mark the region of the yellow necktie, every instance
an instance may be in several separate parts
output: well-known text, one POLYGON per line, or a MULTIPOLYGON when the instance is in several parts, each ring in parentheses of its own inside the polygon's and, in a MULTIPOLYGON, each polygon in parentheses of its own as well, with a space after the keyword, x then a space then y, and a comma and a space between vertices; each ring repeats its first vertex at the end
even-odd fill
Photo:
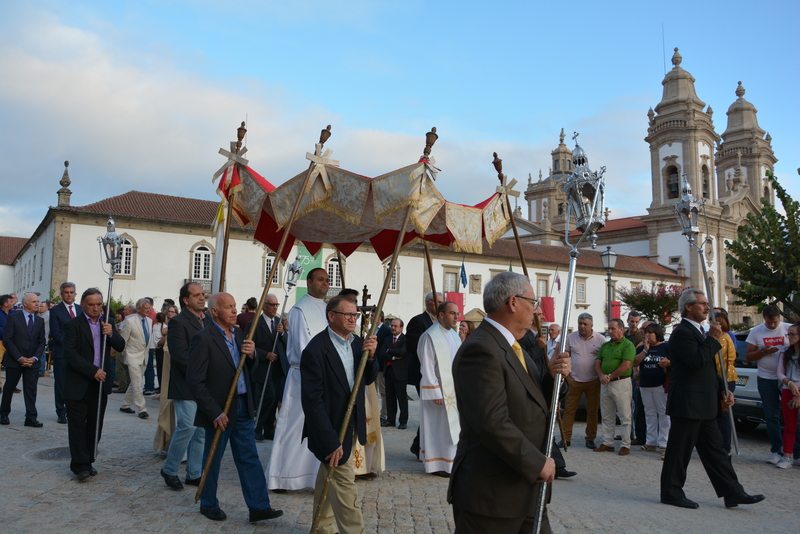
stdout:
POLYGON ((512 348, 526 372, 528 372, 528 370, 522 350, 520 345, 516 340, 512 346, 512 347, 512 348))

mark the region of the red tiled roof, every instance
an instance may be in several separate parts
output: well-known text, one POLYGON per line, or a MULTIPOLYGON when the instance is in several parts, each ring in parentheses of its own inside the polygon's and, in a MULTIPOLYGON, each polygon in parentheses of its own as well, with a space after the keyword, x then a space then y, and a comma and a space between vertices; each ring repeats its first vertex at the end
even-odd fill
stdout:
POLYGON ((0 264, 5 265, 11 265, 18 254, 28 241, 28 239, 24 238, 4 236, 0 236, 0 264))
MULTIPOLYGON (((547 263, 553 263, 561 265, 566 269, 569 263, 570 247, 536 244, 522 242, 523 253, 527 261, 537 261, 547 263)), ((654 276, 676 276, 675 272, 648 259, 641 257, 618 255, 614 271, 636 272, 654 276)), ((519 257, 515 241, 511 239, 498 239, 490 249, 484 240, 484 255, 490 255, 518 259, 519 257)), ((603 269, 601 257, 602 250, 580 249, 579 266, 583 268, 592 268, 603 269)))
MULTIPOLYGON (((643 216, 637 216, 635 217, 630 217, 615 219, 609 219, 606 223, 604 227, 596 232, 599 234, 606 232, 616 231, 635 228, 646 227, 646 223, 640 219, 643 216)), ((571 236, 576 235, 580 235, 580 231, 574 230, 570 234, 571 236)))
MULTIPOLYGON (((219 202, 136 191, 129 192, 84 206, 74 206, 67 208, 58 208, 81 212, 116 216, 195 224, 212 225, 217 214, 219 202)), ((239 226, 234 219, 234 226, 239 226)))

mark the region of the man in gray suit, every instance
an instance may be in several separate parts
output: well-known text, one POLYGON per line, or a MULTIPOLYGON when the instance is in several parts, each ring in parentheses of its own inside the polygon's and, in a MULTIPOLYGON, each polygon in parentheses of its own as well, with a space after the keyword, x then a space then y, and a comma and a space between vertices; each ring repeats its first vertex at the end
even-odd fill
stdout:
POLYGON ((149 341, 152 330, 152 321, 148 315, 152 307, 147 298, 140 298, 136 304, 137 314, 129 315, 121 325, 121 333, 125 343, 124 355, 130 378, 130 384, 122 403, 120 410, 125 413, 138 413, 139 418, 146 419, 150 416, 146 410, 146 406, 143 391, 144 372, 147 364, 149 341), (136 406, 136 410, 131 409, 132 404, 136 406))
MULTIPOLYGON (((538 504, 540 483, 553 481, 556 471, 554 460, 544 455, 549 415, 547 388, 530 373, 535 369, 533 360, 525 354, 517 341, 529 330, 538 302, 526 277, 512 272, 503 272, 494 277, 486 286, 483 299, 487 317, 459 348, 453 363, 453 375, 461 428, 447 499, 453 506, 456 534, 501 533, 531 532, 538 504)), ((568 374, 571 366, 567 357, 558 355, 550 363, 550 373, 568 374)), ((550 525, 545 511, 541 532, 550 533, 550 525)))

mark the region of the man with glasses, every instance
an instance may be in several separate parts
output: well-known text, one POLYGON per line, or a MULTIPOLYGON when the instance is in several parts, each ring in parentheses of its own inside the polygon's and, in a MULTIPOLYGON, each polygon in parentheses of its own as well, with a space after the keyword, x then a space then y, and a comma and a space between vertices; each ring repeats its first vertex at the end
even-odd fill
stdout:
POLYGON ((302 409, 305 415, 303 437, 308 438, 307 447, 318 460, 319 470, 316 478, 313 511, 317 513, 326 479, 332 471, 331 485, 321 514, 318 532, 334 532, 334 519, 340 534, 364 533, 364 524, 361 510, 356 507, 357 495, 354 467, 355 440, 365 446, 367 441, 367 433, 365 392, 366 386, 374 382, 378 369, 375 353, 378 339, 373 335, 362 342, 354 333, 360 315, 355 304, 345 296, 332 297, 326 308, 328 326, 313 338, 302 353, 300 365, 302 409), (340 430, 344 421, 351 393, 355 387, 358 391, 354 408, 343 439, 339 439, 340 430), (354 381, 365 350, 369 359, 359 384, 354 381))
POLYGON ((455 329, 458 322, 459 313, 458 306, 452 302, 445 302, 438 307, 436 322, 421 335, 418 345, 418 353, 421 371, 420 394, 421 405, 420 416, 420 458, 423 462, 426 473, 444 477, 450 477, 460 430, 459 419, 452 373, 452 361, 461 344, 460 338, 455 329))
POLYGON ((725 451, 721 434, 715 421, 723 400, 729 407, 734 404, 733 394, 729 392, 726 398, 723 380, 717 373, 714 361, 721 346, 719 340, 723 334, 719 323, 715 322, 709 326, 708 337, 704 333, 700 323, 705 321, 709 311, 708 300, 702 291, 690 288, 683 291, 679 299, 679 305, 682 321, 673 331, 669 340, 670 370, 670 388, 667 401, 667 413, 670 417, 671 425, 661 476, 661 502, 682 508, 697 509, 699 505, 686 497, 683 488, 692 451, 696 448, 708 476, 718 497, 724 497, 724 504, 728 508, 760 502, 765 496, 745 494, 732 466, 731 459, 725 451))
MULTIPOLYGON (((262 314, 259 318, 254 337, 258 364, 250 375, 258 399, 264 391, 263 401, 259 418, 255 423, 255 441, 273 440, 276 410, 283 393, 283 386, 288 366, 286 358, 285 336, 283 334, 283 324, 277 316, 279 305, 278 297, 270 292, 266 299, 262 314)), ((252 326, 251 321, 244 330, 246 335, 252 326)))

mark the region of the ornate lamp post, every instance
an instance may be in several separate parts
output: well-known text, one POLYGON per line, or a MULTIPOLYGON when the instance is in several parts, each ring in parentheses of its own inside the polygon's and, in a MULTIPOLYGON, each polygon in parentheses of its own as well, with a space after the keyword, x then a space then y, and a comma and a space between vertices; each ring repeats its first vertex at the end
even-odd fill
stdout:
POLYGON ((611 246, 607 246, 607 250, 601 254, 601 258, 602 264, 607 273, 607 295, 608 299, 607 304, 607 319, 610 321, 612 317, 612 302, 613 298, 612 291, 611 275, 612 271, 615 267, 618 254, 611 250, 611 246))
MULTIPOLYGON (((709 307, 709 322, 715 322, 714 301, 711 291, 707 268, 703 252, 706 244, 711 241, 707 230, 705 239, 698 243, 697 237, 700 232, 699 223, 700 211, 704 208, 705 200, 700 200, 693 196, 691 186, 688 181, 686 173, 684 173, 681 199, 672 207, 682 229, 682 234, 686 237, 691 249, 694 248, 699 255, 698 259, 701 266, 709 307)), ((733 442, 736 454, 739 455, 738 440, 734 424, 733 411, 729 408, 729 415, 733 442)), ((728 394, 727 380, 725 364, 720 350, 717 357, 720 370, 725 386, 725 394, 728 394)))
MULTIPOLYGON (((300 263, 301 255, 298 255, 295 261, 288 266, 286 275, 285 286, 285 296, 283 305, 280 313, 278 316, 280 321, 283 316, 289 295, 296 285, 303 271, 303 268, 300 263)), ((259 402, 255 420, 257 425, 260 418, 265 394, 273 362, 271 360, 268 365, 267 371, 259 402)), ((276 334, 271 352, 275 354, 278 338, 276 334)), ((254 317, 254 321, 260 320, 260 317, 254 317)), ((276 261, 278 260, 277 256, 276 261)))
MULTIPOLYGON (((99 244, 105 259, 105 263, 109 265, 108 272, 103 266, 103 270, 108 276, 109 283, 107 295, 107 301, 105 317, 105 322, 109 322, 110 313, 110 304, 113 286, 114 275, 120 271, 122 256, 122 247, 123 239, 115 232, 115 222, 110 214, 107 224, 107 231, 105 235, 97 238, 99 244)), ((98 411, 96 421, 94 450, 96 458, 98 453, 99 429, 101 417, 102 399, 103 388, 101 384, 98 394, 98 411)), ((103 336, 102 341, 100 369, 104 369, 106 344, 108 336, 103 336)))
MULTIPOLYGON (((578 132, 572 137, 576 142, 572 157, 574 173, 563 183, 561 189, 568 198, 565 229, 565 242, 571 247, 569 268, 567 280, 562 326, 565 330, 569 323, 574 292, 574 283, 577 260, 580 254, 578 247, 588 235, 592 248, 596 248, 597 230, 605 226, 605 219, 603 215, 604 203, 604 179, 605 167, 601 167, 600 171, 591 171, 588 165, 588 159, 585 152, 577 143, 578 132), (576 218, 576 228, 583 234, 574 245, 569 243, 569 223, 572 212, 576 218)), ((551 457, 557 414, 558 398, 563 378, 557 374, 555 378, 546 446, 545 455, 551 457)), ((547 483, 540 485, 539 502, 534 528, 536 534, 540 532, 546 501, 547 483)), ((562 334, 559 347, 559 354, 565 350, 566 336, 562 334)))

